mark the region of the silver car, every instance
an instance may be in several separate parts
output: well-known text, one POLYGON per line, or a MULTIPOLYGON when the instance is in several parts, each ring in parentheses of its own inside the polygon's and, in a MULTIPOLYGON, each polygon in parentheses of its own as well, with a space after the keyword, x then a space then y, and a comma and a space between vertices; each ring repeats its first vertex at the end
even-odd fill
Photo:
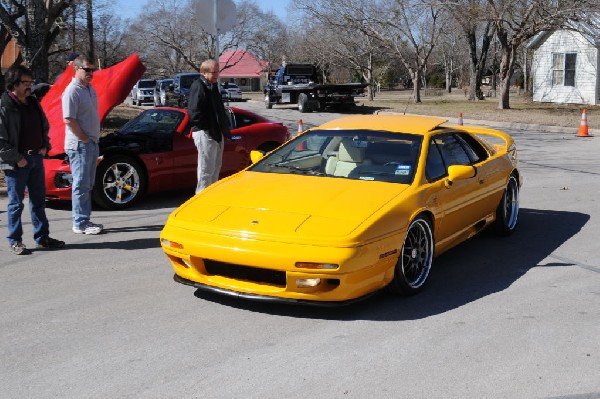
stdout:
POLYGON ((154 99, 154 88, 157 80, 151 79, 140 79, 134 86, 132 90, 131 95, 133 105, 141 105, 144 103, 153 103, 154 99))
POLYGON ((242 92, 240 88, 234 83, 230 82, 226 82, 221 84, 222 88, 221 91, 223 99, 229 101, 242 101, 242 92))

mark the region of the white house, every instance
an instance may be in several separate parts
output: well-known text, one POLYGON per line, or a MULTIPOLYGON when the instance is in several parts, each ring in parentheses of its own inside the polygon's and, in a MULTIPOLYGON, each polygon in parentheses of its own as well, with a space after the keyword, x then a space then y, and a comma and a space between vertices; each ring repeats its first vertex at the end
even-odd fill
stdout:
POLYGON ((581 33, 577 31, 565 30, 558 30, 551 32, 544 32, 534 37, 527 47, 533 50, 532 72, 533 78, 533 101, 544 102, 600 105, 600 36, 590 32, 581 33))

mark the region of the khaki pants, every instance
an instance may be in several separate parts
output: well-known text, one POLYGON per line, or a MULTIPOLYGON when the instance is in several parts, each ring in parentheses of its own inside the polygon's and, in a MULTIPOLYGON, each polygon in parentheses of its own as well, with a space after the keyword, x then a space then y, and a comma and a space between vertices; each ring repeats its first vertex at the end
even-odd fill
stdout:
POLYGON ((198 159, 197 176, 198 182, 195 192, 196 194, 218 180, 221 168, 224 146, 224 139, 222 139, 220 143, 212 139, 206 130, 201 130, 192 132, 193 139, 198 151, 198 159))

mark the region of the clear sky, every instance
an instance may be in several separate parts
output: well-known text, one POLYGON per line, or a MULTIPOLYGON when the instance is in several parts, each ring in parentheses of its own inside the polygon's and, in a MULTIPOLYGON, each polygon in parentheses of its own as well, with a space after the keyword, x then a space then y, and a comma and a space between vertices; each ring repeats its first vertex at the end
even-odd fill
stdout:
MULTIPOLYGON (((130 18, 132 19, 138 15, 146 4, 148 0, 115 0, 115 13, 123 18, 130 18)), ((281 20, 285 22, 287 15, 287 10, 290 0, 255 0, 256 4, 265 12, 270 11, 274 12, 281 20)), ((236 0, 233 1, 237 3, 236 0)))

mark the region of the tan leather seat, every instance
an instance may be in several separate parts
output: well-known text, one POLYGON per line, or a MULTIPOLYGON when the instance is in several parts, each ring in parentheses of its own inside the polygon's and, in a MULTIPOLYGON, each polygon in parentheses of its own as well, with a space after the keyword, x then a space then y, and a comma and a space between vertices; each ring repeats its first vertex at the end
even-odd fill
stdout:
POLYGON ((340 143, 338 153, 336 156, 329 157, 326 164, 325 171, 328 175, 347 177, 353 169, 362 164, 371 163, 364 159, 365 153, 365 148, 352 147, 352 138, 344 138, 340 143))

